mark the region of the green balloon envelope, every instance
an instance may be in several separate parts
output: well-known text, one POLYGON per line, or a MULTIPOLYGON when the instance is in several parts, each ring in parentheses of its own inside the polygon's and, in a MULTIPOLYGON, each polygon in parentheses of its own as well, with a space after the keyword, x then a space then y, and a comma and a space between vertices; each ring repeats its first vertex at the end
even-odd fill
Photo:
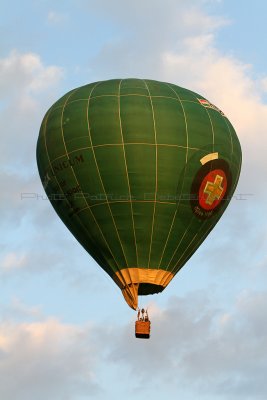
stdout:
POLYGON ((241 149, 236 133, 226 116, 215 106, 199 94, 172 84, 140 79, 115 79, 86 85, 71 91, 58 100, 46 113, 41 126, 37 146, 37 163, 43 186, 56 212, 75 237, 95 260, 119 286, 129 306, 136 309, 138 305, 138 296, 161 292, 201 244, 223 214, 236 188, 241 166, 241 149))

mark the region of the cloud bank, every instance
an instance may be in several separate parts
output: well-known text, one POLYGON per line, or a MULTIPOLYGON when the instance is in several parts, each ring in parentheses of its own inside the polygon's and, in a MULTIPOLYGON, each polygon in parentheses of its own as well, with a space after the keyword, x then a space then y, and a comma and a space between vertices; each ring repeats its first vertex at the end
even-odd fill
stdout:
MULTIPOLYGON (((198 398, 202 400, 221 398, 229 400, 241 398, 265 400, 267 395, 265 373, 266 369, 267 329, 266 314, 267 294, 265 281, 267 268, 266 249, 267 243, 265 201, 267 193, 265 182, 267 141, 265 130, 267 124, 266 77, 255 77, 253 66, 227 53, 219 50, 216 41, 216 32, 228 23, 225 18, 207 14, 204 1, 192 1, 189 6, 184 1, 170 0, 158 4, 149 0, 130 2, 101 0, 97 2, 81 0, 74 5, 95 19, 103 29, 105 41, 92 56, 88 50, 88 65, 78 66, 88 71, 88 81, 128 76, 150 78, 168 81, 198 91, 224 111, 235 126, 242 145, 244 158, 241 178, 237 193, 250 194, 246 201, 233 201, 209 242, 198 257, 199 266, 208 265, 207 289, 214 286, 219 278, 224 298, 219 303, 213 291, 191 292, 184 297, 173 296, 165 306, 151 305, 152 331, 151 341, 137 341, 133 336, 133 323, 124 325, 109 304, 115 322, 95 323, 93 327, 83 324, 62 322, 60 316, 44 316, 33 299, 29 310, 18 300, 9 308, 1 304, 0 341, 0 397, 6 400, 23 399, 79 400, 90 397, 108 398, 117 397, 118 387, 130 398, 147 398, 154 384, 154 397, 181 392, 183 399, 198 398), (109 394, 110 374, 117 387, 109 394), (232 291, 232 297, 228 300, 228 292, 232 291)), ((32 280, 36 272, 45 271, 51 277, 56 269, 62 270, 61 277, 69 292, 82 286, 83 281, 94 286, 103 298, 105 289, 91 273, 80 264, 79 250, 59 223, 52 209, 45 201, 21 200, 21 193, 42 193, 35 162, 35 146, 40 123, 47 108, 63 93, 71 88, 71 77, 67 69, 56 65, 47 65, 43 54, 13 50, 0 58, 0 119, 2 128, 0 157, 2 190, 0 200, 2 210, 1 227, 4 234, 1 240, 0 275, 12 280, 25 271, 32 280), (62 91, 63 78, 69 81, 62 91), (80 268, 76 274, 73 265, 80 268)), ((71 13, 65 14, 60 11, 45 12, 44 20, 52 25, 71 24, 71 13)), ((107 304, 100 304, 100 312, 106 312, 107 304)), ((90 40, 96 40, 87 35, 86 44, 90 49, 90 40)))

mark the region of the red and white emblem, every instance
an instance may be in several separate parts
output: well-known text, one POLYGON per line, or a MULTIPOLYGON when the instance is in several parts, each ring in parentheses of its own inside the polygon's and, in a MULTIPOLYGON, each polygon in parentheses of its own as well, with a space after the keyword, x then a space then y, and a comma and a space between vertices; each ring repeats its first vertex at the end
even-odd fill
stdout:
POLYGON ((199 191, 199 203, 202 208, 206 210, 212 210, 218 206, 224 197, 227 189, 227 179, 226 175, 224 171, 220 169, 215 169, 207 174, 204 178, 200 186, 199 191))
POLYGON ((223 207, 227 206, 228 202, 228 195, 232 185, 231 171, 229 165, 225 160, 219 159, 213 159, 208 161, 200 168, 192 182, 191 191, 191 206, 194 214, 201 219, 211 218, 215 212, 216 213, 223 207))

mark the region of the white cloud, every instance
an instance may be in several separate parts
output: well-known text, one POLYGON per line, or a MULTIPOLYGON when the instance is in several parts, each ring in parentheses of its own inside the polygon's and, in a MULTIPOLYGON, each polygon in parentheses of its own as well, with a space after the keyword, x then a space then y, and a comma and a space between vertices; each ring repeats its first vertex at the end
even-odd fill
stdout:
POLYGON ((42 310, 40 306, 30 306, 26 305, 23 301, 16 297, 12 297, 10 304, 7 305, 1 304, 0 307, 1 322, 8 321, 13 321, 17 323, 21 320, 24 322, 29 319, 30 321, 35 320, 41 320, 45 319, 42 310))
POLYGON ((7 253, 3 258, 1 264, 2 269, 5 270, 11 270, 23 268, 26 264, 28 260, 27 259, 26 255, 25 254, 7 253))
MULTIPOLYGON (((128 398, 145 398, 145 394, 152 388, 158 387, 160 393, 168 394, 187 388, 187 393, 205 399, 209 396, 214 399, 224 397, 230 400, 239 398, 265 400, 267 392, 265 373, 267 366, 267 348, 266 344, 267 324, 266 318, 267 292, 244 291, 237 297, 235 305, 226 308, 215 302, 205 292, 191 292, 183 298, 175 296, 170 299, 167 307, 162 309, 152 304, 150 306, 150 317, 152 321, 151 339, 147 340, 134 339, 134 321, 123 326, 118 319, 110 323, 105 322, 92 326, 77 326, 62 323, 55 319, 44 319, 40 322, 27 322, 19 323, 12 319, 5 318, 0 325, 0 396, 7 400, 18 398, 22 400, 31 399, 72 400, 86 397, 113 398, 107 386, 100 389, 99 384, 104 382, 101 367, 108 372, 110 378, 120 375, 121 383, 116 380, 116 385, 122 386, 120 392, 127 389, 128 398)), ((32 307, 27 311, 25 305, 18 301, 13 304, 13 308, 34 319, 40 317, 40 310, 32 307)))
POLYGON ((201 387, 201 380, 211 387, 215 392, 221 390, 223 394, 228 394, 229 398, 234 398, 235 395, 244 398, 265 399, 267 392, 267 387, 264 372, 266 369, 267 349, 266 344, 267 322, 263 317, 266 313, 267 292, 257 293, 250 292, 241 294, 233 310, 219 318, 213 329, 210 327, 204 340, 201 346, 193 347, 182 360, 185 369, 185 373, 188 379, 198 381, 201 387))
POLYGON ((210 16, 201 9, 199 1, 195 0, 188 4, 183 1, 169 0, 156 3, 150 0, 143 1, 139 0, 131 3, 126 3, 120 0, 111 3, 106 0, 102 0, 96 3, 90 2, 90 11, 101 13, 101 18, 106 17, 109 23, 116 25, 116 29, 120 29, 120 35, 113 36, 106 42, 91 65, 96 72, 97 78, 126 76, 148 78, 163 80, 164 73, 162 55, 167 51, 174 51, 179 54, 183 51, 181 44, 185 38, 198 36, 213 35, 215 30, 227 23, 223 18, 210 16))
POLYGON ((174 83, 200 93, 223 110, 234 126, 241 143, 243 155, 243 163, 237 192, 247 200, 239 201, 234 199, 222 220, 204 245, 204 251, 198 252, 201 263, 208 266, 209 276, 216 280, 218 274, 231 289, 235 286, 231 280, 234 276, 237 280, 236 286, 249 281, 251 286, 263 286, 264 282, 255 272, 255 264, 266 266, 265 256, 266 250, 266 239, 263 232, 267 229, 266 207, 267 187, 264 183, 266 179, 267 163, 266 157, 267 147, 266 127, 267 123, 267 105, 264 97, 266 90, 266 77, 261 78, 261 85, 252 65, 234 57, 231 48, 226 52, 219 49, 216 42, 216 30, 228 22, 223 18, 215 18, 205 13, 199 6, 201 2, 192 2, 190 6, 177 2, 168 2, 165 11, 161 9, 163 3, 154 8, 148 0, 142 5, 138 2, 129 7, 118 0, 113 9, 103 0, 96 7, 103 6, 103 14, 109 13, 111 21, 116 21, 117 29, 124 33, 119 39, 109 40, 101 50, 93 65, 100 79, 104 77, 145 77, 174 83), (147 6, 151 8, 149 13, 144 12, 147 6), (214 269, 214 259, 218 260, 214 269))
POLYGON ((127 77, 145 77, 172 82, 196 91, 207 97, 225 112, 236 129, 241 141, 245 156, 244 160, 249 163, 248 171, 250 182, 254 181, 251 169, 253 163, 260 164, 261 169, 266 168, 264 153, 267 149, 267 139, 263 128, 267 123, 267 106, 263 99, 266 77, 261 78, 263 84, 259 85, 258 77, 253 77, 253 66, 243 62, 232 56, 230 49, 228 54, 219 50, 216 45, 216 30, 228 23, 224 18, 209 15, 203 9, 203 1, 192 1, 189 6, 183 2, 170 0, 161 4, 156 4, 150 0, 140 1, 129 4, 118 0, 111 3, 105 0, 96 3, 90 2, 90 9, 101 13, 104 17, 108 15, 109 21, 114 23, 121 33, 120 39, 116 36, 107 41, 91 65, 96 72, 96 78, 127 77))
POLYGON ((142 341, 129 338, 129 331, 134 328, 129 326, 121 334, 114 338, 109 357, 110 362, 126 366, 130 376, 135 375, 135 382, 145 389, 157 382, 161 389, 172 385, 173 390, 179 389, 184 385, 191 388, 193 393, 198 393, 201 399, 200 393, 218 398, 222 395, 229 399, 234 399, 239 397, 249 399, 265 399, 267 392, 265 373, 267 366, 267 348, 266 344, 267 326, 267 321, 265 317, 267 310, 267 292, 253 292, 247 291, 240 294, 235 304, 229 310, 221 309, 216 303, 212 303, 204 293, 192 293, 184 298, 172 297, 166 309, 159 311, 152 316, 152 328, 150 341, 142 341))
POLYGON ((39 55, 34 53, 21 53, 16 50, 12 50, 7 57, 0 59, 0 95, 2 99, 6 100, 12 96, 16 97, 20 97, 26 94, 31 95, 46 90, 51 87, 52 87, 58 83, 62 77, 63 73, 63 69, 56 66, 44 66, 39 55))
POLYGON ((201 92, 223 108, 241 136, 250 136, 256 124, 257 135, 262 135, 258 128, 266 124, 266 107, 261 98, 261 92, 256 80, 252 78, 252 67, 234 58, 229 49, 229 54, 221 52, 216 48, 216 31, 229 22, 222 17, 212 16, 205 12, 202 4, 208 1, 192 1, 189 5, 182 1, 169 0, 162 3, 156 3, 150 0, 127 3, 120 0, 113 1, 101 0, 96 3, 91 1, 84 2, 90 11, 100 14, 103 20, 115 25, 121 35, 112 36, 105 44, 91 64, 96 72, 96 78, 126 76, 148 77, 173 82, 201 92))
POLYGON ((267 77, 262 79, 261 78, 260 82, 259 82, 262 88, 262 91, 263 89, 266 93, 267 91, 267 77))
POLYGON ((0 173, 0 188, 1 186, 0 206, 5 212, 1 220, 1 226, 7 230, 8 226, 18 228, 20 225, 22 220, 25 216, 31 214, 33 217, 34 211, 38 211, 37 202, 37 197, 34 198, 40 190, 39 178, 37 175, 37 169, 33 171, 33 176, 27 177, 21 176, 21 170, 14 165, 14 171, 9 171, 10 165, 4 163, 2 158, 2 166, 0 161, 2 171, 0 173))
MULTIPOLYGON (((150 389, 152 385, 158 385, 162 393, 170 387, 177 392, 180 386, 191 387, 197 397, 202 393, 218 398, 234 399, 238 397, 265 400, 267 393, 265 374, 266 368, 266 312, 267 292, 255 293, 246 290, 232 307, 221 309, 216 305, 214 292, 209 299, 202 293, 193 293, 184 298, 173 298, 164 311, 152 305, 152 335, 150 341, 137 341, 133 336, 133 324, 121 327, 118 320, 111 326, 103 325, 95 327, 96 337, 92 338, 90 328, 64 324, 52 319, 45 320, 34 307, 27 313, 22 304, 13 304, 13 320, 0 323, 0 396, 6 400, 31 399, 72 400, 78 396, 97 396, 97 384, 94 377, 95 367, 102 359, 103 351, 108 355, 103 368, 128 373, 128 381, 134 398, 136 387, 150 389), (28 317, 42 318, 42 322, 25 323, 28 317), (13 321, 24 317, 24 323, 13 321)), ((91 66, 98 78, 125 76, 138 76, 168 81, 198 91, 222 109, 233 123, 241 140, 244 154, 243 175, 240 186, 244 192, 255 193, 251 202, 228 209, 228 223, 220 230, 223 240, 213 241, 214 249, 200 261, 212 264, 220 251, 221 256, 216 266, 217 270, 238 269, 235 276, 242 273, 248 287, 252 287, 259 276, 266 276, 266 261, 263 250, 266 246, 264 211, 266 195, 265 181, 267 140, 265 133, 267 122, 266 105, 262 96, 267 86, 264 76, 260 86, 253 76, 253 67, 217 49, 215 33, 226 21, 222 18, 213 18, 199 8, 203 1, 192 1, 190 7, 183 1, 170 0, 156 4, 150 0, 131 2, 102 0, 98 2, 86 1, 91 13, 97 11, 102 25, 107 20, 116 27, 116 35, 107 38, 91 66), (259 268, 255 280, 250 280, 254 265, 259 268)), ((1 197, 1 206, 5 212, 0 223, 12 221, 12 229, 6 230, 13 239, 4 245, 2 269, 15 275, 20 271, 46 270, 50 264, 56 271, 68 259, 65 271, 71 284, 80 286, 80 281, 92 283, 91 271, 84 275, 83 270, 73 273, 71 263, 75 247, 66 246, 65 234, 58 240, 59 227, 50 223, 58 218, 44 207, 17 198, 18 191, 39 192, 35 162, 35 145, 41 120, 46 109, 58 96, 56 87, 62 80, 63 70, 57 66, 47 66, 39 54, 14 51, 0 60, 0 90, 3 106, 0 111, 1 125, 5 127, 1 158, 3 170, 1 187, 7 188, 1 197), (31 224, 23 232, 30 237, 15 236, 14 223, 18 225, 25 215, 30 218, 31 224), (20 167, 25 168, 29 162, 35 178, 27 180, 20 177, 20 167), (45 244, 41 250, 37 242, 45 244), (45 220, 47 226, 39 228, 45 220)), ((52 10, 47 16, 51 24, 62 23, 65 17, 52 10)), ((221 275, 213 272, 212 283, 221 275)), ((221 285, 227 293, 226 280, 222 280, 221 285)), ((235 291, 235 285, 232 281, 230 287, 235 291)))
MULTIPOLYGON (((3 170, 8 170, 15 174, 20 175, 26 172, 29 167, 32 177, 32 171, 36 172, 35 153, 35 149, 39 128, 44 114, 53 100, 56 100, 59 85, 63 77, 63 68, 54 65, 46 66, 39 55, 31 52, 25 53, 21 53, 17 50, 13 50, 5 57, 0 59, 0 98, 1 102, 0 117, 0 123, 2 127, 2 140, 0 154, 0 164, 3 170)), ((9 185, 13 182, 9 181, 9 185)))
POLYGON ((46 400, 68 400, 98 393, 98 387, 94 376, 95 362, 95 352, 90 341, 90 328, 82 328, 61 323, 54 319, 49 319, 43 322, 26 323, 2 322, 0 326, 0 397, 6 400, 18 399, 23 400, 35 399, 46 400))
POLYGON ((242 134, 249 134, 253 125, 257 121, 257 117, 266 118, 266 107, 261 98, 262 94, 256 80, 252 79, 252 66, 243 63, 229 55, 221 53, 215 46, 213 34, 204 34, 185 38, 183 42, 183 50, 180 55, 175 51, 170 51, 163 54, 164 68, 165 76, 169 76, 171 79, 179 84, 179 76, 182 77, 183 84, 196 90, 200 91, 205 95, 216 101, 229 117, 238 131, 242 134))
POLYGON ((67 14, 63 13, 60 13, 53 10, 52 10, 48 12, 47 18, 48 22, 55 24, 60 24, 64 22, 68 19, 67 14))
POLYGON ((103 7, 103 15, 109 14, 110 20, 115 22, 123 35, 107 41, 91 65, 97 74, 96 79, 116 77, 145 77, 174 83, 196 91, 206 97, 224 111, 234 126, 240 139, 244 155, 242 173, 239 187, 242 193, 253 193, 258 203, 263 203, 262 196, 267 194, 265 185, 258 185, 258 181, 264 181, 267 167, 265 154, 267 150, 267 139, 264 128, 267 124, 267 105, 264 100, 266 77, 261 78, 261 85, 252 66, 237 59, 232 54, 220 51, 216 45, 216 30, 227 23, 224 18, 210 16, 201 9, 202 1, 195 1, 189 6, 181 2, 169 1, 165 9, 161 4, 153 7, 151 1, 147 1, 143 4, 135 3, 128 7, 119 0, 111 5, 103 0, 92 8, 103 7), (149 8, 149 14, 143 11, 149 8))

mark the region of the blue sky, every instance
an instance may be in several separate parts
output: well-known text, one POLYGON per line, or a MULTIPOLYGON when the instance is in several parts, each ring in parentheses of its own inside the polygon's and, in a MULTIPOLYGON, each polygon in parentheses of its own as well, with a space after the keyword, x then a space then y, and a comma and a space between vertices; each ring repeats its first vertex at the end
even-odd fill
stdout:
POLYGON ((163 1, 139 0, 133 2, 118 0, 73 0, 53 2, 49 0, 1 1, 0 32, 0 122, 1 126, 0 169, 1 194, 0 291, 0 397, 6 400, 54 400, 115 399, 124 396, 130 399, 162 399, 205 400, 266 399, 267 337, 267 259, 266 174, 267 78, 265 45, 267 4, 262 0, 235 2, 228 0, 167 0, 163 1), (155 79, 171 82, 201 93, 226 113, 237 131, 243 151, 243 168, 235 196, 222 219, 203 244, 162 294, 142 298, 141 305, 148 306, 152 321, 151 341, 136 341, 133 336, 135 315, 126 305, 118 288, 79 245, 58 218, 45 197, 38 174, 35 157, 35 148, 41 122, 46 110, 62 95, 73 88, 96 80, 129 76, 155 79))

